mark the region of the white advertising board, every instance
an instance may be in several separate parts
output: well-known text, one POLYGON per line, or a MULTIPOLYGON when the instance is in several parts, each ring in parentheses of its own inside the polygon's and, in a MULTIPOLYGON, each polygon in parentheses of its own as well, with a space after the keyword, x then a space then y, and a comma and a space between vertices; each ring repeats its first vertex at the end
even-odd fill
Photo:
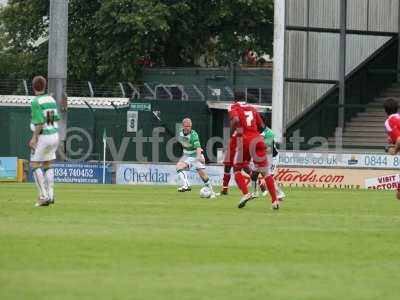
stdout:
POLYGON ((365 181, 365 187, 368 189, 378 189, 389 190, 393 190, 397 189, 399 185, 400 175, 398 174, 391 174, 393 175, 388 175, 372 178, 367 178, 365 181))
MULTIPOLYGON (((393 171, 380 169, 375 170, 365 169, 333 168, 310 168, 288 167, 278 167, 275 172, 275 180, 280 184, 287 187, 310 187, 325 188, 348 189, 395 189, 400 178, 397 174, 393 175, 393 171)), ((129 184, 133 185, 138 184, 143 185, 173 185, 178 186, 180 183, 177 178, 175 165, 169 164, 118 164, 116 170, 116 184, 129 184)), ((223 175, 223 166, 207 166, 206 170, 214 186, 221 186, 223 175)), ((202 185, 203 183, 196 171, 192 170, 187 172, 188 179, 191 185, 202 185)), ((235 185, 233 175, 229 185, 235 185)))
MULTIPOLYGON (((135 184, 164 185, 162 184, 171 185, 180 185, 176 173, 176 169, 175 165, 169 164, 118 164, 116 171, 116 184, 135 184)), ((220 166, 207 166, 206 171, 211 181, 212 185, 222 185, 223 168, 220 166)), ((201 185, 204 184, 195 170, 187 171, 188 181, 193 185, 201 185)), ((234 183, 232 179, 230 184, 234 183)))
POLYGON ((400 166, 400 156, 396 155, 376 154, 360 154, 322 153, 304 152, 280 151, 279 155, 278 166, 317 167, 344 168, 357 168, 380 169, 398 169, 400 166))

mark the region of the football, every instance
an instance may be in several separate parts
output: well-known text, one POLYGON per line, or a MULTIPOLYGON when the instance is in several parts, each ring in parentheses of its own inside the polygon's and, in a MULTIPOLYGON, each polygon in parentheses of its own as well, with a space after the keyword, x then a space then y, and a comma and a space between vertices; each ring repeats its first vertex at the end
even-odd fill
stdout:
POLYGON ((200 190, 200 197, 203 198, 210 198, 210 197, 212 193, 211 189, 207 187, 202 187, 200 190))

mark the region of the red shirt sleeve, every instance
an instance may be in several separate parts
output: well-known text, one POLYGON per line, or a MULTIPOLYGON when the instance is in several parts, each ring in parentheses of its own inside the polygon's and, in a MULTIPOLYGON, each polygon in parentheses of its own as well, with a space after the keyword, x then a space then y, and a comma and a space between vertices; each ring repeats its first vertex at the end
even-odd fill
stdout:
POLYGON ((396 118, 390 118, 387 120, 386 127, 387 131, 390 138, 393 144, 395 144, 398 138, 400 138, 400 120, 396 118))

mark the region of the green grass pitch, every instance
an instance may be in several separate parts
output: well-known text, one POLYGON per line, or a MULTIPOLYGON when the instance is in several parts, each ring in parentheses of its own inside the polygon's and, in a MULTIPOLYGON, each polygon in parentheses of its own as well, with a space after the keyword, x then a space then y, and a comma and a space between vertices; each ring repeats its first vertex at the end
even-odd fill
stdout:
POLYGON ((242 210, 237 209, 239 194, 235 189, 231 195, 213 200, 199 199, 197 187, 191 193, 177 193, 174 187, 97 185, 56 185, 57 202, 53 207, 33 208, 36 190, 33 184, 0 184, 0 299, 42 299, 164 299, 248 300, 253 299, 323 300, 354 299, 400 299, 400 202, 395 199, 394 192, 305 189, 286 189, 288 196, 280 211, 271 211, 269 201, 258 199, 250 203, 242 210))

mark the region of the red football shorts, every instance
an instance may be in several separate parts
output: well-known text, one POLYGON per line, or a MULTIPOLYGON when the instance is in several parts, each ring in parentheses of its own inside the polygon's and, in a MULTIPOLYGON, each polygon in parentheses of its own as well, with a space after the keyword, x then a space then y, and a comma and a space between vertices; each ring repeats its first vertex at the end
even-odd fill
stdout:
POLYGON ((236 145, 236 149, 234 159, 234 168, 243 168, 247 166, 252 159, 257 168, 266 168, 267 164, 266 146, 263 139, 261 135, 255 133, 253 134, 248 134, 241 136, 237 137, 236 145))

